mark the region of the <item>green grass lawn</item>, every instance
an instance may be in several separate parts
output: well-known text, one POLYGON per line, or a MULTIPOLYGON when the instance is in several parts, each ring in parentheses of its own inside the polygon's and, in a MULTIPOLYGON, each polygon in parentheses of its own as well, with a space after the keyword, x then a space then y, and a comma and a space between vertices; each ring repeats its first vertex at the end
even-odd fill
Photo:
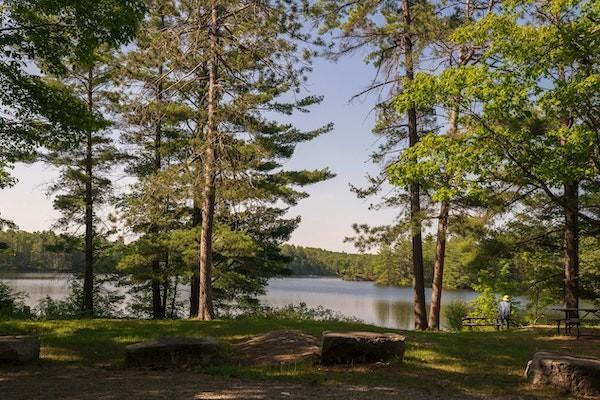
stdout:
MULTIPOLYGON (((530 386, 522 378, 526 364, 534 353, 541 350, 567 352, 573 354, 600 357, 600 339, 583 338, 579 340, 556 336, 553 327, 517 329, 507 331, 478 331, 455 333, 412 332, 396 331, 405 335, 407 344, 404 362, 397 362, 384 366, 326 367, 305 363, 280 367, 241 366, 233 362, 200 369, 204 373, 249 378, 289 380, 316 384, 345 383, 392 386, 406 386, 428 390, 470 394, 485 394, 556 395, 530 386)), ((167 321, 109 320, 33 321, 0 321, 0 334, 34 333, 40 336, 42 347, 42 363, 123 369, 125 345, 161 336, 213 336, 226 343, 252 335, 280 329, 297 329, 319 337, 324 330, 352 330, 393 331, 368 325, 328 322, 244 319, 240 320, 219 320, 207 322, 189 320, 167 321)))

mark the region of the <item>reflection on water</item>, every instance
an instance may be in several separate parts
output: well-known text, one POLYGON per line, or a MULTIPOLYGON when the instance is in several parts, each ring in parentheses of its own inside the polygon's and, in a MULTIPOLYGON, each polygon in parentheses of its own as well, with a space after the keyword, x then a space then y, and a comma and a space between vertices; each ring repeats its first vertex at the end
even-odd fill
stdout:
MULTIPOLYGON (((310 307, 322 306, 350 317, 354 317, 371 324, 393 328, 412 329, 414 322, 412 307, 412 288, 384 287, 378 286, 370 282, 349 282, 334 278, 281 278, 271 280, 267 288, 267 293, 260 299, 266 304, 274 306, 282 306, 304 302, 310 307)), ((42 299, 47 296, 58 299, 68 296, 70 274, 50 273, 21 273, 19 274, 1 274, 0 279, 16 290, 24 292, 28 295, 27 304, 33 307, 42 299)), ((442 324, 445 324, 444 305, 454 300, 461 299, 467 301, 476 296, 474 292, 466 290, 445 291, 442 300, 442 324)), ((181 294, 182 299, 189 297, 189 288, 184 287, 181 294)), ((430 297, 431 291, 426 289, 426 297, 430 297)), ((123 287, 117 289, 124 291, 123 287)))
POLYGON ((69 282, 73 275, 66 273, 1 273, 0 280, 7 284, 16 291, 22 292, 27 295, 26 304, 33 308, 44 298, 48 296, 55 299, 64 299, 69 294, 69 282))
MULTIPOLYGON (((347 316, 355 317, 368 323, 393 328, 412 329, 414 325, 414 318, 412 308, 413 293, 411 288, 385 287, 378 286, 370 282, 350 282, 332 278, 282 278, 271 280, 267 289, 267 294, 261 299, 267 304, 278 306, 282 306, 292 303, 304 302, 310 307, 322 306, 339 312, 347 316)), ((445 325, 444 310, 444 305, 452 301, 460 299, 468 301, 476 296, 475 292, 467 290, 456 290, 454 291, 445 291, 442 298, 442 325, 445 325)), ((431 294, 431 290, 427 288, 426 293, 427 299, 431 294)))

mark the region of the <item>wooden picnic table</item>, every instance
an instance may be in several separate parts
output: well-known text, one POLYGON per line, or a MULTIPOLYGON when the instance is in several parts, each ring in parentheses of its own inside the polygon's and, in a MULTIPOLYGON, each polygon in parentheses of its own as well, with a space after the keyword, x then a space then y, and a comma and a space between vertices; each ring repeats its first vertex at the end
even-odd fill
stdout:
POLYGON ((564 312, 566 318, 556 319, 557 325, 557 334, 561 335, 560 334, 560 328, 561 322, 565 321, 565 334, 570 334, 574 326, 577 330, 577 336, 579 339, 580 333, 579 329, 580 325, 583 320, 588 321, 592 320, 588 317, 597 317, 600 321, 600 308, 592 308, 584 307, 580 308, 566 307, 561 307, 559 308, 551 308, 555 311, 564 312), (584 314, 581 317, 580 314, 584 314))

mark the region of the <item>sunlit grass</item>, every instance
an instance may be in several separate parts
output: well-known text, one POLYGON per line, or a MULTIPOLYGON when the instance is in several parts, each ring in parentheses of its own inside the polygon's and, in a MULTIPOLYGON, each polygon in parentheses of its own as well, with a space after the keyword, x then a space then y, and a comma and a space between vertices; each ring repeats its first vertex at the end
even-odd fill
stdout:
MULTIPOLYGON (((246 366, 233 361, 198 369, 201 373, 255 379, 287 380, 319 384, 362 384, 382 386, 397 386, 469 394, 494 394, 541 395, 545 393, 527 384, 522 377, 527 362, 536 351, 545 350, 600 357, 600 339, 584 338, 580 340, 554 336, 554 327, 544 327, 504 331, 477 331, 457 333, 400 332, 408 338, 404 362, 395 361, 385 365, 358 365, 350 367, 326 367, 307 362, 278 366, 246 366)), ((42 362, 96 367, 123 368, 125 345, 162 336, 213 336, 225 343, 235 342, 249 336, 279 329, 296 329, 319 337, 324 330, 358 330, 387 331, 391 330, 366 325, 331 322, 268 320, 245 320, 191 321, 83 320, 35 322, 31 321, 0 321, 0 334, 32 333, 40 336, 42 347, 42 362)))

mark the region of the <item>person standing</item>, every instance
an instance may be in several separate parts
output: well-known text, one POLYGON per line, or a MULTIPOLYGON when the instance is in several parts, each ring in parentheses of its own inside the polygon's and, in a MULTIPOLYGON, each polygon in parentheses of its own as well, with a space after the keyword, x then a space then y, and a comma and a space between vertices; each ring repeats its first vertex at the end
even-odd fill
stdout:
POLYGON ((510 325, 510 319, 511 309, 510 300, 510 296, 504 295, 501 302, 500 302, 498 307, 500 323, 500 328, 506 326, 506 329, 508 329, 510 325))

